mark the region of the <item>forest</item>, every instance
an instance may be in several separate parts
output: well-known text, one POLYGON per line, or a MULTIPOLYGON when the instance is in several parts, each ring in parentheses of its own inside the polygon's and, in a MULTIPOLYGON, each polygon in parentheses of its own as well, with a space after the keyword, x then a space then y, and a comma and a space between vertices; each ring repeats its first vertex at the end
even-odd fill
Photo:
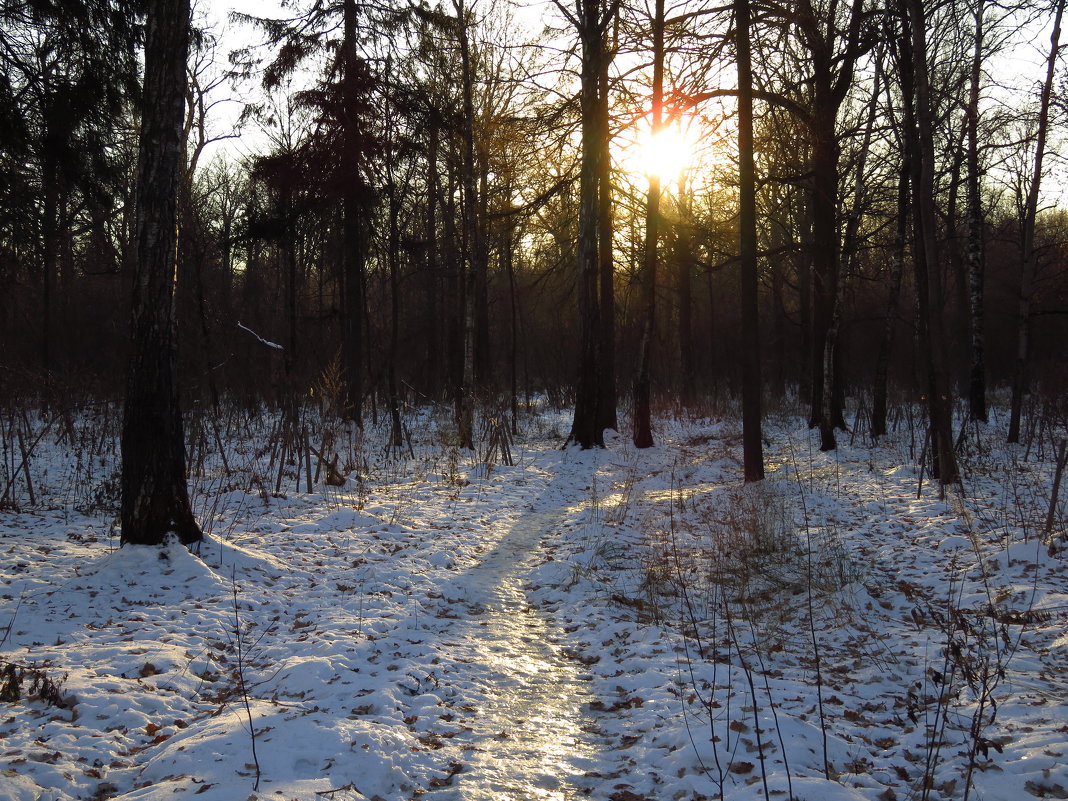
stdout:
MULTIPOLYGON (((930 353, 938 356, 940 392, 985 421, 990 392, 1006 387, 1017 440, 1023 404, 1064 395, 1061 346, 1066 340, 1061 159, 1060 8, 983 3, 888 7, 867 3, 754 7, 749 32, 756 265, 741 269, 738 75, 733 7, 630 7, 617 3, 541 8, 324 5, 280 19, 243 18, 245 48, 227 53, 220 27, 195 28, 187 69, 177 299, 182 404, 301 404, 327 375, 341 384, 341 413, 356 421, 425 401, 502 403, 505 415, 539 393, 572 404, 587 372, 605 395, 604 422, 614 423, 616 401, 632 406, 635 391, 680 400, 740 394, 746 348, 759 346, 760 390, 768 403, 794 396, 824 428, 824 448, 860 409, 859 424, 877 436, 885 427, 887 399, 929 397, 930 353), (756 307, 746 324, 740 299, 748 271, 756 272, 756 307), (254 152, 211 147, 241 135, 257 144, 254 152)), ((137 8, 88 2, 71 5, 11 4, 3 17, 2 344, 5 395, 116 398, 126 366, 139 94, 137 8)))
POLYGON ((3 0, 0 28, 0 801, 214 799, 723 801, 1067 798, 1068 517, 1061 487, 1068 460, 1068 86, 1062 29, 1065 0, 643 0, 287 0, 280 5, 169 0, 3 0))

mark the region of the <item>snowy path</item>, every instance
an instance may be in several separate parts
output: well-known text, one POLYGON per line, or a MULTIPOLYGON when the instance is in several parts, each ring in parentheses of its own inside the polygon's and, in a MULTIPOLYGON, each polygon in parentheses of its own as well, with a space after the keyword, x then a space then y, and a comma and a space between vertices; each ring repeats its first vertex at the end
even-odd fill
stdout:
POLYGON ((454 742, 465 752, 464 767, 449 784, 430 793, 428 799, 476 801, 495 799, 552 799, 556 801, 586 796, 580 778, 597 764, 594 757, 601 746, 589 708, 588 678, 579 662, 569 659, 561 652, 559 624, 528 602, 523 580, 543 538, 561 520, 562 510, 525 513, 478 566, 457 582, 460 621, 449 629, 444 644, 467 682, 473 683, 488 701, 465 723, 472 729, 454 742))
POLYGON ((180 547, 117 550, 108 516, 72 511, 59 451, 36 483, 51 507, 0 515, 0 659, 27 667, 20 699, 0 702, 0 801, 155 801, 159 799, 332 801, 754 801, 765 770, 773 799, 790 788, 799 801, 875 801, 916 796, 927 781, 934 801, 958 800, 970 780, 974 799, 1068 798, 1065 751, 1068 571, 1019 520, 1043 519, 1044 497, 1052 466, 998 457, 972 478, 972 495, 949 504, 928 488, 916 499, 918 467, 885 447, 843 449, 833 456, 803 449, 808 430, 800 419, 764 495, 741 488, 731 426, 676 425, 669 444, 637 454, 619 438, 604 452, 561 451, 551 427, 530 436, 514 465, 492 468, 432 444, 417 458, 373 464, 364 482, 341 491, 273 495, 226 473, 202 499, 216 526, 197 557, 180 547), (938 668, 951 635, 971 664, 1000 666, 996 721, 983 719, 983 752, 968 771, 969 726, 977 711, 975 686, 961 670, 940 710, 938 668), (826 741, 817 709, 809 632, 791 580, 804 566, 809 530, 816 544, 826 741), (713 647, 702 660, 667 622, 678 619, 674 543, 690 556, 684 576, 713 647), (724 588, 745 597, 746 622, 740 644, 716 627, 715 605, 724 588), (740 656, 750 636, 763 647, 755 694, 740 656), (34 676, 60 686, 59 707, 34 692, 34 676), (928 736, 937 713, 944 738, 928 736), (256 784, 252 730, 262 774, 256 784), (823 779, 825 758, 836 780, 823 779))

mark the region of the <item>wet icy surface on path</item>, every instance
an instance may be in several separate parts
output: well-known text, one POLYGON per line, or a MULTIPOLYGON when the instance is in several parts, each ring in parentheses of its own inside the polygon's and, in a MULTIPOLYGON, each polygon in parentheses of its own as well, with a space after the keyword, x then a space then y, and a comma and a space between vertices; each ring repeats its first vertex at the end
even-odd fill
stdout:
POLYGON ((525 512, 480 564, 457 582, 458 596, 453 600, 458 620, 445 631, 441 646, 484 700, 463 723, 469 730, 452 742, 461 749, 463 769, 447 784, 429 792, 426 798, 471 801, 552 799, 558 801, 586 796, 598 780, 583 775, 595 770, 602 745, 589 711, 588 677, 582 664, 566 657, 558 643, 562 631, 549 612, 531 606, 524 588, 525 576, 536 558, 539 544, 562 519, 564 509, 525 512))

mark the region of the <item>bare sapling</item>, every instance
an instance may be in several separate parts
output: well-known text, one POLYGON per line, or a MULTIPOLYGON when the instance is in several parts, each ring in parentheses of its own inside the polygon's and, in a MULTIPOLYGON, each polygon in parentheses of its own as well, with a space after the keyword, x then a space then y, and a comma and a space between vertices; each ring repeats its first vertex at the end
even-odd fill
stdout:
POLYGON ((255 774, 254 792, 258 790, 261 777, 261 768, 258 759, 256 733, 245 675, 245 671, 247 660, 247 650, 240 615, 238 596, 238 586, 236 580, 236 565, 232 570, 231 580, 233 619, 232 643, 234 647, 236 657, 235 674, 246 717, 251 746, 251 752, 255 774))

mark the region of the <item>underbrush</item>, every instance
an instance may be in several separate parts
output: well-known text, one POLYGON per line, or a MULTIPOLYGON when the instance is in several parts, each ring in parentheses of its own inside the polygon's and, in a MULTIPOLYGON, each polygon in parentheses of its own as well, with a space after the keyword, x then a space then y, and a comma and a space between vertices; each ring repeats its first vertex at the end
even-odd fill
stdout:
MULTIPOLYGON (((485 402, 476 411, 476 447, 472 452, 458 447, 451 409, 439 404, 405 407, 402 413, 403 443, 395 446, 387 415, 372 414, 362 428, 341 416, 329 374, 287 415, 265 406, 228 400, 213 408, 197 405, 184 416, 190 499, 203 532, 224 538, 231 536, 234 522, 268 506, 271 498, 313 493, 324 495, 328 506, 362 506, 370 485, 387 485, 413 480, 437 482, 455 488, 466 486, 473 476, 488 477, 497 466, 511 466, 518 457, 515 441, 517 432, 538 438, 562 438, 558 416, 545 414, 545 399, 524 404, 520 418, 513 421, 497 400, 485 402)), ((113 532, 117 526, 121 500, 120 474, 122 409, 120 404, 101 401, 28 410, 12 408, 0 414, 0 509, 16 512, 46 509, 111 520, 113 532)))
MULTIPOLYGON (((636 451, 625 436, 613 436, 581 504, 568 510, 577 533, 566 556, 571 582, 608 602, 612 609, 677 642, 677 671, 669 690, 700 767, 723 798, 733 785, 770 797, 796 797, 793 780, 820 775, 878 799, 999 797, 990 783, 1009 761, 1057 748, 1005 723, 1007 717, 1048 733, 1053 727, 1006 708, 1063 709, 1034 676, 1054 674, 1068 608, 1049 577, 1060 563, 1047 555, 1065 536, 1064 504, 1053 490, 1065 430, 1055 413, 1030 428, 1031 441, 1007 448, 999 424, 962 426, 960 451, 965 484, 944 494, 925 472, 921 409, 902 405, 892 415, 890 435, 872 445, 860 433, 834 453, 820 453, 797 411, 782 405, 765 423, 768 480, 749 487, 741 483, 740 436, 729 406, 719 402, 663 410, 654 451, 636 451)), ((187 427, 191 496, 202 529, 219 540, 258 535, 249 522, 268 515, 283 497, 330 511, 372 508, 384 524, 416 527, 414 510, 430 496, 442 500, 443 519, 460 510, 459 501, 485 501, 500 470, 532 463, 525 445, 557 447, 566 435, 567 416, 540 407, 513 421, 498 403, 486 403, 477 411, 475 450, 459 448, 449 408, 439 405, 404 408, 402 445, 396 445, 386 418, 359 428, 339 418, 325 385, 287 420, 268 409, 232 403, 191 413, 187 427)), ((117 516, 120 410, 96 403, 72 413, 10 411, 2 416, 2 507, 14 511, 50 509, 113 520, 117 516)), ((235 595, 231 642, 219 654, 238 653, 224 702, 244 707, 250 736, 259 727, 244 691, 246 628, 235 595)), ((24 671, 6 674, 5 692, 46 697, 52 690, 24 671)), ((1029 777, 1031 795, 1056 795, 1057 778, 1029 777)), ((400 539, 382 560, 402 560, 400 539)), ((338 592, 355 589, 347 574, 338 592)))
MULTIPOLYGON (((642 622, 672 630, 682 643, 680 705, 699 760, 721 795, 732 781, 760 781, 764 798, 792 793, 790 757, 806 750, 790 740, 782 715, 810 720, 818 733, 809 768, 854 788, 883 788, 881 798, 964 798, 987 793, 1014 737, 997 716, 1005 704, 1022 702, 1028 672, 1038 669, 1068 616, 1068 610, 1044 584, 1061 567, 1052 557, 1065 535, 1065 508, 1055 489, 1063 464, 1064 419, 1035 411, 1029 442, 1006 447, 1000 424, 962 426, 958 446, 965 482, 944 492, 925 472, 921 408, 903 407, 894 410, 890 435, 873 444, 861 437, 831 453, 819 453, 803 420, 783 409, 764 427, 768 479, 756 485, 742 485, 737 430, 685 411, 679 420, 661 419, 659 433, 674 461, 669 475, 650 469, 657 461, 621 444, 619 465, 591 494, 584 544, 576 557, 573 578, 593 581, 606 598, 642 622)), ((1028 786, 1032 795, 1058 791, 1036 779, 1028 786)))

